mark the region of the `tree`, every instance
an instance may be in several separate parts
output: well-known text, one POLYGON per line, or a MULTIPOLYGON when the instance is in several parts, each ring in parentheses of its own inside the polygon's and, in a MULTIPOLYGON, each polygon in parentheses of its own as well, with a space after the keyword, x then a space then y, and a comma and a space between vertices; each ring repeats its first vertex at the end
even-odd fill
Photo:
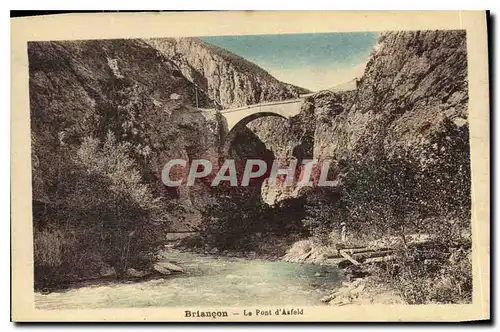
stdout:
POLYGON ((469 131, 467 125, 458 126, 448 119, 443 125, 443 130, 432 135, 429 139, 429 146, 423 151, 417 151, 423 156, 421 173, 425 186, 422 199, 427 215, 430 220, 428 227, 430 232, 441 235, 440 238, 450 240, 451 242, 462 241, 460 232, 467 230, 470 234, 471 214, 471 173, 470 162, 469 131))
POLYGON ((420 211, 422 188, 419 172, 419 164, 409 153, 403 152, 390 155, 380 152, 368 158, 349 162, 347 166, 347 171, 342 177, 342 201, 346 208, 348 220, 348 228, 360 232, 370 232, 374 235, 381 236, 398 234, 406 246, 406 232, 418 230, 420 219, 420 211))
POLYGON ((221 249, 248 249, 251 245, 252 235, 267 228, 266 224, 270 224, 269 216, 270 208, 265 204, 261 203, 259 199, 250 197, 240 196, 223 196, 217 198, 203 213, 203 219, 201 231, 201 235, 205 243, 211 246, 215 246, 221 249))
POLYGON ((333 191, 329 188, 316 187, 315 190, 306 195, 305 202, 305 216, 303 220, 304 227, 317 239, 321 242, 326 244, 329 240, 329 236, 333 229, 339 229, 341 222, 346 220, 346 211, 342 200, 342 196, 339 193, 340 187, 333 191))
POLYGON ((121 272, 127 269, 130 261, 137 261, 142 259, 163 240, 166 227, 164 214, 161 208, 160 199, 154 197, 150 188, 142 182, 142 178, 134 160, 130 156, 132 146, 127 142, 117 143, 114 135, 109 131, 105 141, 102 145, 96 138, 85 138, 77 154, 76 161, 84 167, 88 175, 102 178, 107 184, 99 188, 104 192, 96 195, 93 210, 97 212, 95 216, 99 221, 101 243, 107 243, 107 258, 111 260, 121 272))

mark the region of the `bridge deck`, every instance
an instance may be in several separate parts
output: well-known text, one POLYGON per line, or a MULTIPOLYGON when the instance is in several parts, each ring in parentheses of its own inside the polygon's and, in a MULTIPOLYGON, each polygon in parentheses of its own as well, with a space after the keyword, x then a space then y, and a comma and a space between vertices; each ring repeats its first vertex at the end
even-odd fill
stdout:
POLYGON ((297 99, 292 99, 280 101, 268 102, 261 103, 242 106, 235 108, 228 109, 224 109, 219 112, 223 113, 228 113, 237 111, 246 110, 254 108, 263 107, 269 106, 286 104, 302 102, 304 98, 295 98, 297 99))

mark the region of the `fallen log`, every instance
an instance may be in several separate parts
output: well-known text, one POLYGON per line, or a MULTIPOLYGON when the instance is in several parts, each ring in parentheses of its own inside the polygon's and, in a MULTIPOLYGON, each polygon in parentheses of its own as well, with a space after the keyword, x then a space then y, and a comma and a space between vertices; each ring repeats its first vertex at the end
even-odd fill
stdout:
POLYGON ((342 258, 338 252, 335 253, 325 254, 324 258, 325 257, 327 259, 337 259, 342 258))
POLYGON ((393 250, 395 249, 383 247, 385 248, 362 247, 364 248, 349 248, 339 249, 339 251, 341 250, 350 254, 354 254, 368 252, 375 252, 387 250, 393 250))
POLYGON ((360 265, 360 262, 359 262, 349 255, 348 253, 344 252, 344 250, 339 250, 339 254, 343 257, 345 258, 355 265, 360 265))
POLYGON ((341 250, 350 254, 358 253, 359 252, 364 252, 371 251, 375 250, 367 247, 357 247, 355 248, 347 248, 339 249, 339 251, 341 250))
POLYGON ((387 256, 371 258, 366 259, 363 263, 364 264, 376 263, 383 262, 391 261, 397 259, 397 256, 393 255, 389 255, 387 256))
POLYGON ((336 246, 337 250, 352 250, 365 249, 368 247, 364 246, 356 246, 346 247, 346 245, 341 243, 337 243, 336 246))
POLYGON ((383 250, 381 251, 365 252, 352 254, 352 257, 357 260, 364 260, 370 258, 385 256, 389 255, 394 253, 394 250, 383 250))
POLYGON ((330 265, 337 265, 342 262, 347 260, 343 257, 340 257, 340 256, 336 258, 329 258, 325 259, 325 264, 330 265))

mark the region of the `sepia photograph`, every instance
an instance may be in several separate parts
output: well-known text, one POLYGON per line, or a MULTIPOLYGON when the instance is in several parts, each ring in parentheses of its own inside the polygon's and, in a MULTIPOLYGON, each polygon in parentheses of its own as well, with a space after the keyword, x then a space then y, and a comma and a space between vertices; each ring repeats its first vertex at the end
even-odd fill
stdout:
MULTIPOLYGON (((23 294, 33 302, 33 310, 50 314, 68 310, 177 309, 175 316, 165 314, 162 320, 185 321, 264 320, 307 320, 314 307, 320 309, 325 321, 329 312, 375 306, 414 308, 479 305, 489 298, 489 288, 477 288, 477 278, 489 278, 489 257, 479 261, 474 256, 480 246, 489 253, 489 198, 483 199, 481 228, 474 228, 474 175, 479 183, 489 176, 488 169, 472 173, 474 154, 470 137, 481 137, 481 144, 489 145, 487 99, 477 108, 470 107, 476 91, 487 92, 488 84, 478 87, 472 70, 487 71, 487 64, 470 57, 471 36, 465 27, 390 29, 376 26, 363 30, 233 33, 175 35, 164 29, 149 36, 30 39, 23 43, 26 60, 25 134, 27 174, 22 174, 29 189, 23 220, 12 219, 13 223, 25 223, 23 240, 32 259, 23 294), (483 124, 472 129, 471 120, 479 117, 483 124), (480 276, 473 270, 481 263, 480 276)), ((473 18, 485 22, 484 12, 475 12, 473 18)), ((486 168, 488 155, 476 155, 486 168)), ((482 306, 482 318, 489 318, 489 310, 482 306)), ((77 319, 69 313, 64 320, 77 319)), ((486 29, 478 34, 486 38, 486 29)))

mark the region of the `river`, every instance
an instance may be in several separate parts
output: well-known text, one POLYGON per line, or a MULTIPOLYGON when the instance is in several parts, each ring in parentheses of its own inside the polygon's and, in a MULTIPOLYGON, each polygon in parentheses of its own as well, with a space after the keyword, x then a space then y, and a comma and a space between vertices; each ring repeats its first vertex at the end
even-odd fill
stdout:
POLYGON ((340 284, 338 269, 332 266, 323 266, 253 259, 207 256, 186 252, 170 251, 164 254, 168 261, 176 262, 184 268, 186 273, 159 279, 136 282, 99 284, 77 287, 44 295, 36 292, 35 297, 36 307, 40 309, 83 309, 100 308, 198 306, 233 306, 256 305, 321 305, 320 299, 332 289, 340 284))

